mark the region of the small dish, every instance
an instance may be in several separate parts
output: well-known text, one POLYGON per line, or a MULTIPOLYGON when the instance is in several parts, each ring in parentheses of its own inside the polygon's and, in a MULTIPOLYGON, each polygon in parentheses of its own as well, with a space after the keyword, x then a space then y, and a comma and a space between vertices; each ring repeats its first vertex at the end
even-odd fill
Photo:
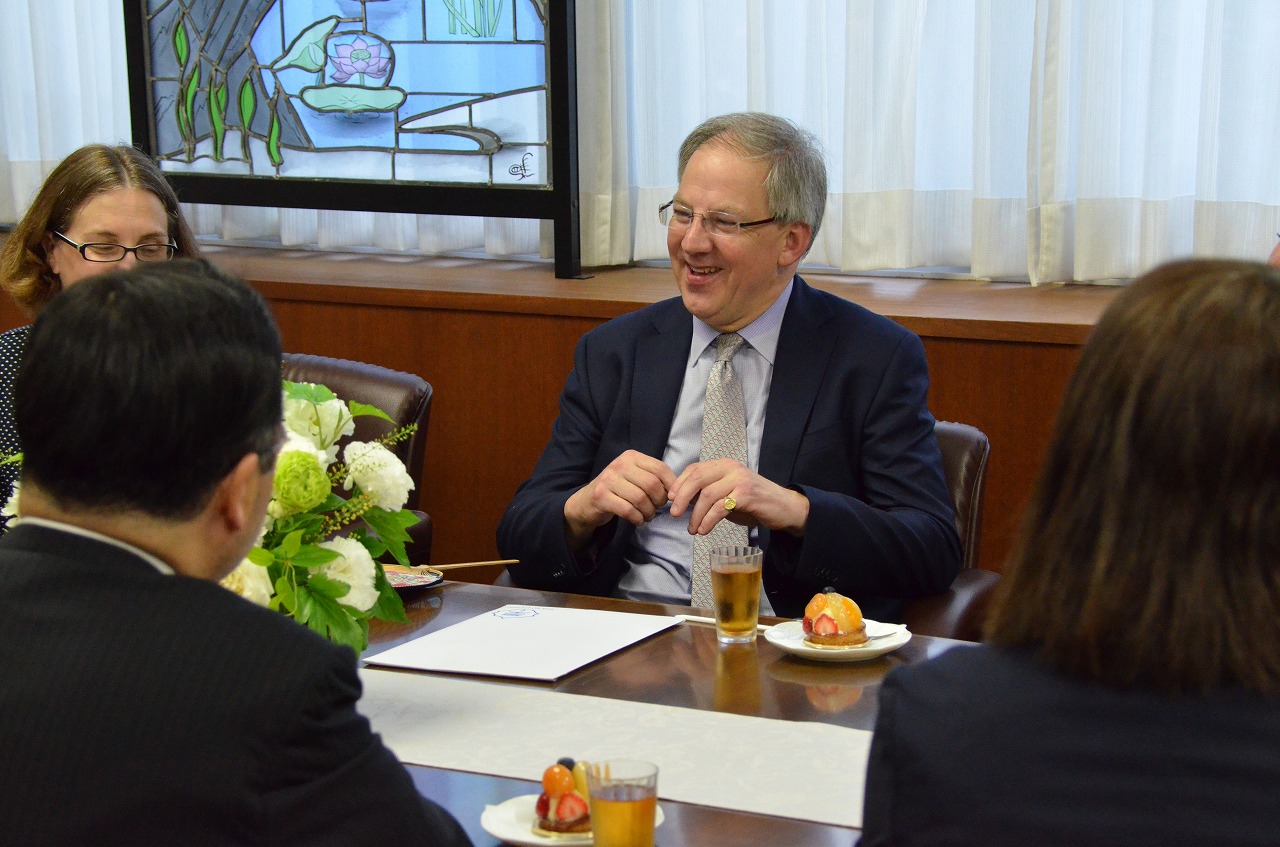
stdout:
POLYGON ((399 590, 423 588, 433 586, 442 582, 445 578, 443 572, 427 567, 413 567, 407 568, 396 565, 388 565, 383 568, 387 578, 393 588, 399 590))
POLYGON ((900 648, 910 640, 911 634, 904 626, 897 624, 887 624, 864 619, 869 641, 863 644, 849 647, 829 648, 806 644, 802 621, 788 621, 774 626, 763 632, 766 640, 787 652, 805 659, 826 662, 852 662, 870 660, 900 648))
MULTIPOLYGON (((539 795, 530 794, 515 797, 496 805, 486 806, 480 820, 482 828, 490 835, 508 844, 524 847, 547 847, 552 844, 561 847, 587 847, 593 844, 592 833, 542 835, 534 832, 532 828, 535 818, 534 810, 539 795)), ((655 826, 660 826, 665 818, 662 809, 658 804, 655 815, 655 826)))

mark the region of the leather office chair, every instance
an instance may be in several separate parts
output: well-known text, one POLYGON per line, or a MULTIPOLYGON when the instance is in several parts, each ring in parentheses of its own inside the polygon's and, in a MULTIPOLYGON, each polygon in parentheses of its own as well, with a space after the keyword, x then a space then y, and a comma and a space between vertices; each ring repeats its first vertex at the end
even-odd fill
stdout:
POLYGON ((963 553, 962 569, 948 591, 942 594, 909 601, 904 609, 904 621, 913 633, 973 641, 981 640, 981 632, 991 595, 1000 578, 999 574, 976 567, 986 467, 990 448, 987 436, 975 427, 955 422, 937 421, 935 431, 943 461, 944 474, 955 504, 957 529, 963 553))
POLYGON ((420 491, 417 485, 423 462, 433 387, 419 376, 363 362, 305 354, 284 353, 282 375, 288 381, 324 384, 345 401, 353 400, 375 406, 388 414, 394 424, 370 415, 355 418, 355 434, 338 442, 343 446, 350 441, 368 441, 386 434, 399 427, 415 423, 419 426, 413 435, 390 448, 405 464, 415 483, 405 507, 414 511, 420 522, 408 530, 413 540, 405 547, 412 565, 429 563, 432 535, 432 524, 428 515, 418 510, 420 491))

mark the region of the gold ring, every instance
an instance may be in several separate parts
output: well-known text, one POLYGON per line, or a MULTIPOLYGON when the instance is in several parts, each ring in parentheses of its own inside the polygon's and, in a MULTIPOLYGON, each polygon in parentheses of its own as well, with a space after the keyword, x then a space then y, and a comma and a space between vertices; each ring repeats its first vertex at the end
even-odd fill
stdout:
POLYGON ((733 511, 737 504, 735 498, 730 496, 725 498, 723 504, 726 511, 729 512, 733 511))

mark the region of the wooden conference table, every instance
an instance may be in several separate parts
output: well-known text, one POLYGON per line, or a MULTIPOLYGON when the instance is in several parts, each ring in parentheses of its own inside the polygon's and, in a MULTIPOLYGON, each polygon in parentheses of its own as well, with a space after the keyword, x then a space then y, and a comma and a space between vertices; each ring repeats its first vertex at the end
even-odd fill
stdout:
MULTIPOLYGON (((796 721, 813 721, 869 731, 874 727, 880 680, 895 666, 923 661, 963 642, 920 636, 887 656, 860 663, 813 663, 791 656, 760 637, 754 646, 719 647, 713 626, 685 624, 644 640, 550 684, 496 678, 488 681, 536 687, 559 692, 796 721)), ((692 611, 684 607, 448 581, 403 596, 410 624, 389 625, 377 621, 371 629, 370 654, 509 604, 599 609, 670 616, 692 611)), ((666 819, 657 834, 658 845, 801 845, 850 847, 858 839, 856 829, 662 800, 666 819)), ((426 767, 408 766, 419 791, 447 807, 463 825, 477 847, 491 847, 500 843, 480 827, 479 820, 485 806, 542 790, 535 782, 426 767)))

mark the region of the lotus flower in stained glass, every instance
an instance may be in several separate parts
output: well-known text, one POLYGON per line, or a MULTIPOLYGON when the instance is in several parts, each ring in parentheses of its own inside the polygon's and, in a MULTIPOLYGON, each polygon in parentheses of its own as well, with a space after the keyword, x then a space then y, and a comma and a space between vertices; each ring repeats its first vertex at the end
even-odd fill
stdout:
POLYGON ((357 75, 381 79, 388 73, 390 62, 390 56, 383 56, 383 44, 376 40, 368 41, 358 35, 350 44, 335 44, 335 55, 330 57, 334 67, 332 77, 334 82, 344 83, 352 77, 357 75))

